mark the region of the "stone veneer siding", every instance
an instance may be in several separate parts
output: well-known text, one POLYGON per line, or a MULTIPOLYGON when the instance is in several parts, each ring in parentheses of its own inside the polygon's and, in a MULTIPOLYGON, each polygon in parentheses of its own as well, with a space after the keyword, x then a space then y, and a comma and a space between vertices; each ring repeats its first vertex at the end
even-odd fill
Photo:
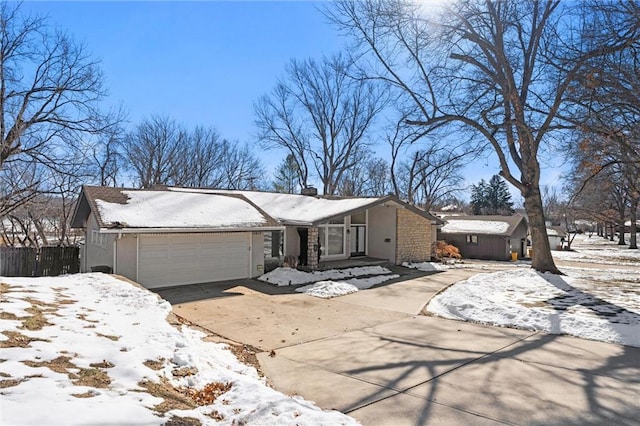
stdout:
POLYGON ((431 221, 417 214, 405 209, 398 209, 396 223, 396 264, 401 264, 404 262, 422 262, 431 260, 432 232, 432 226, 431 221))
POLYGON ((319 231, 317 227, 312 227, 308 229, 308 240, 307 261, 307 265, 311 270, 315 270, 319 267, 318 252, 318 241, 319 231))

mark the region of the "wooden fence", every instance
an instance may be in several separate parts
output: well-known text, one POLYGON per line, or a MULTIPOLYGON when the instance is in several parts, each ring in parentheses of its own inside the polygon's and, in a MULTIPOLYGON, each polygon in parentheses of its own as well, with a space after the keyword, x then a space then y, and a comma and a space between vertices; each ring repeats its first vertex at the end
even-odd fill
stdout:
POLYGON ((79 247, 43 247, 38 250, 31 248, 22 248, 0 247, 0 276, 16 277, 51 276, 74 273, 78 273, 80 264, 79 253, 79 247))

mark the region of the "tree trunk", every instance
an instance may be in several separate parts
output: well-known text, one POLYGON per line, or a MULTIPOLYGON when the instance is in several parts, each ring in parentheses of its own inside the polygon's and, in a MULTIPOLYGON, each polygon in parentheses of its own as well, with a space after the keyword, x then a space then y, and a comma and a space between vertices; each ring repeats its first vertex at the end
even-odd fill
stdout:
POLYGON ((618 245, 626 245, 625 238, 625 221, 624 210, 620 212, 619 219, 619 228, 618 226, 619 232, 619 238, 618 245))
POLYGON ((636 224, 637 220, 637 216, 638 200, 633 200, 631 204, 631 208, 630 219, 631 220, 630 227, 630 242, 629 249, 638 249, 637 242, 636 224))
POLYGON ((545 219, 543 211, 543 204, 540 192, 532 189, 531 192, 525 196, 525 205, 528 216, 531 233, 533 251, 532 262, 532 268, 539 272, 550 272, 556 274, 561 274, 555 263, 551 253, 549 241, 546 229, 545 219))

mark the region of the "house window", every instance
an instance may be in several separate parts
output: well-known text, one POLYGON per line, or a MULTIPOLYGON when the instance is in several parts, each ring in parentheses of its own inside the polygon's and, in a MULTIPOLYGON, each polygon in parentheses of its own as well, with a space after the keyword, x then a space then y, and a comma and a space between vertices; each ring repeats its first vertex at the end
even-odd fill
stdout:
POLYGON ((326 256, 344 255, 344 243, 345 231, 344 218, 339 220, 333 220, 326 224, 322 224, 318 226, 321 255, 326 256))
POLYGON ((91 244, 102 247, 106 247, 106 239, 104 234, 102 234, 97 230, 92 230, 91 233, 91 244))
POLYGON ((478 239, 477 235, 467 235, 466 238, 466 243, 469 244, 478 244, 478 239))
POLYGON ((284 250, 284 235, 283 231, 272 231, 264 233, 264 252, 265 258, 279 258, 283 256, 284 250))

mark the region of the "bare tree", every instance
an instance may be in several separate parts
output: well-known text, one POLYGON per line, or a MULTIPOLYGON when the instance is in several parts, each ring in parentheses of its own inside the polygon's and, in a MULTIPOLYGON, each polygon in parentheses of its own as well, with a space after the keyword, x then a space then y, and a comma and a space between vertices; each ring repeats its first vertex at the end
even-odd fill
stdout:
POLYGON ((563 3, 555 0, 526 2, 500 1, 456 2, 432 20, 419 4, 400 1, 357 1, 342 0, 326 13, 340 29, 355 41, 354 51, 370 60, 363 67, 366 74, 384 81, 406 94, 418 113, 406 120, 427 132, 444 127, 470 133, 484 140, 497 155, 503 177, 522 193, 530 223, 534 253, 532 267, 537 270, 560 273, 553 260, 547 237, 540 186, 540 168, 539 154, 554 133, 567 127, 557 114, 566 103, 568 89, 586 63, 594 57, 625 49, 629 41, 638 37, 638 27, 620 15, 607 21, 602 21, 599 34, 591 33, 591 44, 581 43, 578 22, 569 14, 572 8, 582 8, 581 4, 563 3), (625 34, 624 39, 610 34, 625 34))
MULTIPOLYGON (((11 163, 37 163, 60 172, 70 166, 68 153, 87 135, 97 134, 110 127, 118 118, 101 112, 99 106, 105 95, 98 63, 88 55, 83 46, 64 33, 49 26, 46 19, 36 16, 28 16, 21 13, 20 4, 1 2, 0 7, 0 173, 19 174, 16 170, 28 170, 29 166, 16 165, 11 171, 5 172, 11 163)), ((27 186, 15 185, 2 187, 0 210, 5 213, 34 197, 44 181, 30 180, 27 186)))
POLYGON ((86 149, 90 156, 89 163, 97 170, 96 183, 102 186, 118 186, 125 160, 123 152, 123 144, 124 132, 120 126, 115 126, 109 129, 100 136, 97 141, 93 143, 89 143, 86 149))
POLYGON ((353 67, 353 63, 340 55, 317 62, 311 59, 303 61, 292 60, 286 70, 286 76, 269 95, 262 96, 255 106, 256 118, 260 141, 267 147, 279 147, 295 157, 299 167, 303 186, 308 185, 311 173, 315 173, 322 182, 324 194, 333 195, 345 172, 356 164, 359 152, 368 144, 368 133, 372 126, 374 119, 384 106, 384 95, 379 85, 367 80, 355 79, 350 76, 353 67))
POLYGON ((260 160, 254 155, 247 145, 242 146, 238 142, 228 144, 221 166, 223 171, 224 180, 219 187, 228 189, 243 190, 251 190, 262 189, 266 184, 264 180, 265 172, 260 160))
POLYGON ((360 154, 358 162, 344 173, 341 180, 337 183, 336 190, 336 195, 347 196, 382 196, 388 194, 391 186, 389 176, 390 167, 387 161, 382 158, 375 157, 372 151, 366 151, 362 154, 360 154))
POLYGON ((223 139, 216 129, 212 127, 207 128, 199 126, 192 131, 188 131, 182 142, 186 145, 179 150, 180 154, 175 161, 175 170, 172 183, 177 185, 197 187, 222 187, 225 181, 222 163, 230 160, 224 157, 228 153, 230 144, 227 140, 223 139))
POLYGON ((430 209, 444 198, 455 194, 460 191, 464 179, 461 173, 461 169, 464 164, 466 153, 457 153, 431 145, 426 149, 413 151, 408 160, 401 164, 402 188, 402 195, 409 203, 422 206, 426 210, 430 209))
MULTIPOLYGON (((621 51, 615 51, 603 56, 593 58, 579 75, 571 91, 574 108, 570 109, 567 119, 581 128, 581 137, 574 151, 573 161, 579 169, 578 175, 583 179, 578 186, 577 191, 589 184, 589 180, 601 173, 619 185, 611 190, 617 194, 616 201, 620 233, 619 244, 624 244, 625 210, 631 222, 630 248, 637 249, 637 236, 633 225, 637 220, 638 206, 640 199, 640 40, 631 39, 627 48, 621 51)), ((635 1, 610 4, 596 2, 593 7, 601 9, 602 13, 595 17, 602 19, 615 19, 616 14, 623 11, 629 20, 635 21, 636 26, 640 25, 640 6, 635 1)), ((585 35, 598 31, 598 20, 585 26, 585 35)))
POLYGON ((188 145, 188 138, 186 129, 174 120, 167 117, 153 116, 138 124, 133 131, 126 135, 124 142, 124 147, 130 166, 133 170, 136 181, 141 187, 146 188, 156 184, 174 184, 178 174, 178 170, 188 145))

